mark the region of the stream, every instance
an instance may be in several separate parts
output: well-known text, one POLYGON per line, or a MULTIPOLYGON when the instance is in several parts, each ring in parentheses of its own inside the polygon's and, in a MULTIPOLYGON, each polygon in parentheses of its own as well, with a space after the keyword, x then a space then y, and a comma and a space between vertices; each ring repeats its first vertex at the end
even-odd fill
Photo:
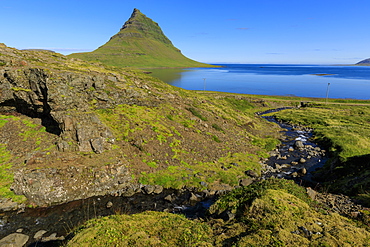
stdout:
MULTIPOLYGON (((115 214, 132 214, 150 210, 185 214, 189 218, 201 217, 213 202, 218 195, 225 192, 221 190, 215 194, 208 191, 198 192, 185 189, 176 190, 172 189, 164 189, 156 193, 146 193, 144 184, 142 190, 130 197, 116 196, 106 196, 94 197, 45 208, 26 208, 20 211, 0 213, 0 239, 15 233, 26 238, 26 246, 60 246, 72 236, 67 234, 88 220, 93 218, 115 214)), ((257 114, 269 121, 278 124, 282 129, 283 138, 279 147, 270 153, 270 158, 266 159, 262 164, 264 171, 261 178, 274 177, 292 179, 303 185, 312 186, 311 172, 323 165, 326 160, 325 151, 312 142, 312 130, 282 123, 278 121, 273 117, 262 115, 287 108, 280 108, 257 114)))
POLYGON ((295 126, 279 121, 274 116, 263 116, 266 114, 288 109, 292 109, 292 107, 288 107, 284 108, 279 108, 263 112, 256 114, 271 122, 278 124, 281 128, 282 137, 279 147, 270 152, 270 157, 263 163, 264 169, 263 177, 266 178, 273 177, 289 179, 293 179, 301 185, 315 187, 318 182, 312 181, 312 172, 322 167, 327 160, 326 151, 313 142, 313 131, 312 129, 299 126, 295 126))

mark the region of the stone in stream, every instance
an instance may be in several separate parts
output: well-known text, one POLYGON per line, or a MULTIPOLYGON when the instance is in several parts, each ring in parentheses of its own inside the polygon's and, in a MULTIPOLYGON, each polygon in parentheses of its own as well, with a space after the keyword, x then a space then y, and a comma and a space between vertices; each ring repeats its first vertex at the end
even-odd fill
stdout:
POLYGON ((294 145, 297 149, 303 149, 304 147, 304 145, 302 141, 298 140, 297 140, 294 145))
POLYGON ((163 199, 169 202, 172 202, 174 199, 172 195, 168 195, 163 199))
POLYGON ((300 169, 299 172, 300 174, 304 175, 308 174, 307 173, 306 167, 305 169, 304 167, 300 169))
POLYGON ((192 193, 191 194, 189 200, 190 201, 195 202, 200 201, 201 197, 199 195, 192 193))
POLYGON ((288 150, 289 152, 293 152, 294 150, 294 148, 290 146, 288 150))
POLYGON ((34 238, 36 240, 40 240, 42 237, 47 231, 45 230, 39 230, 39 231, 35 233, 34 238))
POLYGON ((13 233, 5 237, 0 240, 0 246, 7 246, 20 247, 25 246, 29 238, 29 236, 19 233, 13 233))
POLYGON ((106 205, 107 210, 108 209, 112 207, 113 205, 113 204, 110 200, 106 205))
POLYGON ((300 158, 299 163, 306 163, 306 159, 302 158, 300 158))
POLYGON ((56 241, 60 240, 64 240, 65 238, 66 237, 62 236, 57 237, 57 233, 53 233, 47 237, 43 237, 42 240, 42 242, 56 241))

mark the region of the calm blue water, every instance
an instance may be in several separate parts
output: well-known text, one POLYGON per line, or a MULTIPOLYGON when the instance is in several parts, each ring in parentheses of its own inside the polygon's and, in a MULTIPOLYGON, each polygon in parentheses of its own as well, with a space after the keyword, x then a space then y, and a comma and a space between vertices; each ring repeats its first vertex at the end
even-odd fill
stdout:
POLYGON ((217 91, 248 94, 273 95, 288 96, 292 95, 304 97, 318 97, 325 98, 330 83, 328 94, 330 98, 370 99, 370 66, 333 66, 311 65, 294 65, 240 64, 223 64, 221 68, 203 68, 181 69, 165 69, 151 70, 153 76, 157 77, 165 82, 175 86, 190 90, 198 90, 217 91), (329 75, 319 76, 314 74, 331 74, 329 75))

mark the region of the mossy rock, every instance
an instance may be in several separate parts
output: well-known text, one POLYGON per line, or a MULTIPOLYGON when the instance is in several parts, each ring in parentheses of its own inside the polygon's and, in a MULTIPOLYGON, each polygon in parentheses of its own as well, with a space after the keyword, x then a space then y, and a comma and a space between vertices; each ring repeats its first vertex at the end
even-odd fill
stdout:
POLYGON ((223 197, 214 204, 210 209, 210 213, 222 216, 225 211, 235 215, 235 219, 228 222, 227 227, 222 226, 224 234, 215 236, 215 242, 217 246, 226 244, 232 246, 367 246, 370 242, 370 232, 363 228, 358 227, 355 222, 336 213, 329 214, 324 211, 318 211, 319 205, 308 198, 303 188, 295 184, 291 181, 280 179, 270 179, 252 185, 245 188, 236 189, 223 197))
POLYGON ((259 199, 255 200, 245 213, 250 225, 253 225, 257 230, 240 239, 237 246, 247 246, 259 244, 259 246, 366 246, 370 240, 370 233, 364 229, 355 226, 355 223, 350 220, 335 213, 327 215, 321 214, 312 209, 309 205, 296 197, 283 191, 275 190, 268 190, 266 194, 259 199))
POLYGON ((77 233, 67 246, 140 246, 212 246, 211 241, 212 233, 210 227, 203 223, 186 219, 184 216, 160 212, 152 212, 148 212, 131 215, 115 215, 97 219, 91 220, 81 229, 77 233))

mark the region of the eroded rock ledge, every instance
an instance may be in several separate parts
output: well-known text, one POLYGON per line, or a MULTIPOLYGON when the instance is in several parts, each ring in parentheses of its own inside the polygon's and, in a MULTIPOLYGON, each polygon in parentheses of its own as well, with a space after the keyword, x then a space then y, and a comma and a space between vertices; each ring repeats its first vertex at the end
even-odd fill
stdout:
POLYGON ((68 167, 59 169, 53 168, 46 168, 38 170, 20 170, 15 173, 12 188, 15 193, 24 195, 28 198, 30 202, 38 206, 46 206, 64 203, 71 201, 95 196, 99 196, 120 191, 125 191, 132 186, 130 182, 131 176, 125 164, 118 163, 116 164, 100 168, 82 167, 68 167))
POLYGON ((123 90, 120 95, 116 92, 111 94, 106 90, 106 85, 111 78, 100 75, 95 75, 77 74, 65 72, 60 73, 47 71, 39 68, 26 68, 24 69, 16 69, 0 70, 0 111, 4 113, 9 112, 17 112, 35 118, 40 118, 47 131, 60 136, 57 146, 62 151, 92 151, 99 153, 110 148, 109 142, 113 141, 114 137, 110 130, 105 126, 101 122, 95 114, 91 112, 91 107, 93 103, 95 107, 107 108, 126 100, 131 97, 123 90))

